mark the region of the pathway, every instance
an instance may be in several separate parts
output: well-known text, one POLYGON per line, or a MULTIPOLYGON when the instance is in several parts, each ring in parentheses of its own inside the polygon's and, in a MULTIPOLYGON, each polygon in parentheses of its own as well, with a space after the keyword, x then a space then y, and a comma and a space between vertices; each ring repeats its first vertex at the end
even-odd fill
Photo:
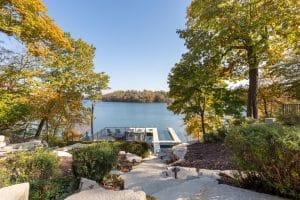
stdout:
POLYGON ((122 177, 125 181, 125 188, 135 190, 135 191, 142 190, 148 194, 153 196, 158 200, 280 200, 281 198, 265 194, 255 192, 222 184, 218 184, 217 179, 217 171, 209 170, 200 170, 200 176, 194 174, 197 172, 192 168, 183 168, 179 173, 179 179, 175 179, 172 177, 163 175, 167 169, 167 165, 158 159, 156 158, 150 158, 134 168, 131 172, 122 175, 122 177))

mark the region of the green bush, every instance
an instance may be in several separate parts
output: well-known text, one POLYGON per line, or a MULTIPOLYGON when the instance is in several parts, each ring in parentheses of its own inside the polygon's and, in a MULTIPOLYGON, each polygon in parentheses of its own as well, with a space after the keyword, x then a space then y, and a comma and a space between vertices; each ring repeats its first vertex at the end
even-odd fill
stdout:
POLYGON ((30 187, 30 199, 34 200, 63 199, 74 192, 78 187, 78 185, 73 177, 62 177, 60 176, 55 178, 47 180, 43 179, 31 182, 30 187))
POLYGON ((87 142, 83 142, 86 144, 97 144, 108 143, 112 145, 116 148, 117 151, 123 151, 135 154, 139 156, 144 158, 148 156, 149 155, 151 150, 150 149, 149 145, 145 142, 137 141, 104 141, 106 142, 100 141, 91 141, 87 142))
POLYGON ((73 163, 72 167, 74 176, 79 179, 81 177, 89 178, 98 182, 102 180, 105 175, 107 175, 116 164, 117 160, 118 151, 114 146, 107 142, 91 144, 84 148, 76 149, 72 151, 73 157, 73 163))
POLYGON ((27 152, 22 152, 11 154, 7 156, 6 160, 1 161, 0 166, 0 186, 7 186, 19 183, 28 182, 30 183, 30 199, 37 200, 41 199, 45 200, 50 199, 55 199, 59 196, 69 191, 69 186, 71 185, 69 179, 60 177, 59 168, 59 160, 57 156, 52 152, 46 150, 40 149, 35 150, 37 151, 27 152))
POLYGON ((284 124, 289 125, 300 125, 300 115, 293 114, 289 114, 291 115, 281 116, 279 118, 284 124))
POLYGON ((228 132, 228 128, 224 126, 223 126, 212 132, 207 133, 203 135, 203 142, 205 143, 209 143, 224 142, 226 136, 228 132))
POLYGON ((228 133, 225 140, 226 144, 233 152, 233 160, 237 168, 241 172, 238 178, 241 185, 245 185, 246 184, 259 187, 258 185, 263 186, 266 193, 267 192, 293 198, 300 198, 300 132, 295 129, 296 128, 287 127, 277 124, 273 124, 269 125, 265 124, 253 124, 234 128, 228 133))
POLYGON ((64 139, 59 137, 55 137, 51 136, 52 137, 45 138, 47 137, 43 138, 48 143, 49 147, 62 147, 67 146, 67 142, 65 141, 64 140, 64 139))
POLYGON ((148 144, 146 142, 128 141, 117 141, 113 143, 114 145, 118 150, 119 151, 123 151, 135 154, 139 156, 144 158, 148 156, 150 152, 150 148, 148 144))

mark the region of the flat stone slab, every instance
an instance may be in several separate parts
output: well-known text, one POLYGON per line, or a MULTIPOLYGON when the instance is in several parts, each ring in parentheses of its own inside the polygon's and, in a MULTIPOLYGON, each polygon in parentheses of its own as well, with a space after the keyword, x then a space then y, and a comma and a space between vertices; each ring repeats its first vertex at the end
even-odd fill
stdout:
POLYGON ((53 152, 59 157, 70 157, 71 159, 72 156, 73 155, 65 151, 61 151, 55 150, 53 152))
POLYGON ((284 199, 276 196, 275 196, 256 192, 244 189, 222 184, 217 184, 210 188, 205 189, 200 192, 200 193, 187 197, 182 198, 178 198, 178 200, 230 200, 282 200, 284 199))
POLYGON ((178 179, 175 179, 174 176, 165 176, 164 172, 172 173, 170 171, 172 167, 169 167, 160 160, 156 158, 144 160, 144 162, 134 167, 132 171, 121 176, 125 181, 125 189, 138 190, 143 190, 148 194, 154 196, 158 200, 231 200, 274 200, 282 200, 283 198, 256 192, 236 187, 229 186, 229 185, 218 184, 219 173, 222 172, 228 174, 232 174, 231 170, 224 171, 218 170, 211 170, 201 169, 197 171, 195 168, 191 168, 181 167, 182 176, 178 171, 178 179))
POLYGON ((7 200, 28 200, 29 196, 29 183, 21 183, 23 184, 18 184, 6 187, 0 189, 0 199, 7 200))
POLYGON ((88 145, 80 143, 75 143, 75 144, 59 148, 56 149, 56 151, 66 151, 64 152, 79 148, 82 148, 88 145))
POLYGON ((93 190, 88 190, 80 192, 76 194, 70 196, 65 199, 66 200, 146 200, 146 196, 145 192, 141 191, 138 191, 136 192, 132 190, 113 191, 107 190, 103 191, 102 189, 91 189, 93 190))

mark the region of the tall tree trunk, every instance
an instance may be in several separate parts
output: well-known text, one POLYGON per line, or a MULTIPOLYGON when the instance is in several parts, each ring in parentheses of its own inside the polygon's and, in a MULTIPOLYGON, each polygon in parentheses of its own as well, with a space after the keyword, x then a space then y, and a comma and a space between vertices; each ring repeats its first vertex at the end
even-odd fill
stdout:
POLYGON ((43 127, 45 123, 46 119, 44 117, 40 122, 37 130, 35 134, 35 138, 38 138, 40 135, 43 129, 43 127))
POLYGON ((94 124, 93 126, 94 122, 94 102, 92 102, 92 106, 91 111, 92 112, 91 115, 91 135, 93 141, 94 139, 94 124))
POLYGON ((258 118, 258 107, 257 103, 258 85, 258 75, 259 77, 258 69, 258 65, 257 56, 256 54, 253 46, 251 46, 247 48, 248 59, 249 69, 249 85, 248 94, 247 113, 247 117, 250 117, 256 119, 258 118))
POLYGON ((262 97, 264 98, 262 98, 264 107, 265 115, 266 117, 270 117, 268 111, 267 105, 267 101, 266 98, 262 97))
POLYGON ((201 112, 201 116, 200 114, 201 118, 201 123, 203 136, 204 135, 206 134, 205 126, 204 113, 205 112, 201 112))

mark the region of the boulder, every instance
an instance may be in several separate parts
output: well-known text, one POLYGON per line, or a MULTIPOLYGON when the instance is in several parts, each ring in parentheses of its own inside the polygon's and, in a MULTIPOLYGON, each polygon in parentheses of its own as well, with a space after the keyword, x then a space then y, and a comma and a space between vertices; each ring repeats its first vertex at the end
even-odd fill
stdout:
POLYGON ((190 144, 186 143, 183 143, 172 147, 172 151, 175 156, 177 160, 184 160, 185 156, 187 152, 187 146, 190 144))
POLYGON ((142 158, 134 154, 130 153, 126 153, 126 157, 127 161, 131 162, 135 162, 140 163, 142 160, 142 158))
POLYGON ((69 153, 64 151, 60 151, 54 150, 53 152, 59 157, 72 157, 72 154, 69 153))
POLYGON ((95 189, 91 189, 93 190, 88 190, 80 192, 76 194, 74 194, 66 198, 65 200, 146 200, 146 196, 145 192, 141 191, 126 190, 116 191, 109 190, 95 189))
POLYGON ((104 191, 104 189, 102 189, 96 181, 85 178, 81 178, 80 183, 79 190, 81 191, 95 189, 103 190, 104 191))
POLYGON ((5 142, 5 136, 4 135, 0 135, 0 142, 5 142))
MULTIPOLYGON (((177 172, 177 179, 189 179, 198 178, 201 174, 194 168, 180 167, 176 166, 177 172)), ((162 177, 175 177, 174 168, 176 167, 167 167, 167 170, 163 171, 162 173, 162 177)))
POLYGON ((31 141, 22 143, 18 143, 7 145, 7 147, 12 147, 12 149, 21 150, 33 150, 38 147, 44 147, 44 145, 41 140, 33 140, 31 141))
POLYGON ((0 141, 0 148, 1 148, 6 146, 6 142, 4 141, 0 141))
POLYGON ((110 174, 119 176, 124 174, 124 172, 116 170, 112 170, 111 169, 110 174))
POLYGON ((272 124, 276 122, 276 118, 265 118, 265 123, 268 124, 272 124))
POLYGON ((59 148, 55 149, 58 151, 66 151, 64 152, 79 148, 82 148, 86 146, 86 144, 79 143, 75 143, 75 144, 59 148))
POLYGON ((23 184, 18 184, 7 187, 1 188, 0 191, 0 199, 7 200, 28 200, 29 198, 29 183, 21 183, 23 184))

